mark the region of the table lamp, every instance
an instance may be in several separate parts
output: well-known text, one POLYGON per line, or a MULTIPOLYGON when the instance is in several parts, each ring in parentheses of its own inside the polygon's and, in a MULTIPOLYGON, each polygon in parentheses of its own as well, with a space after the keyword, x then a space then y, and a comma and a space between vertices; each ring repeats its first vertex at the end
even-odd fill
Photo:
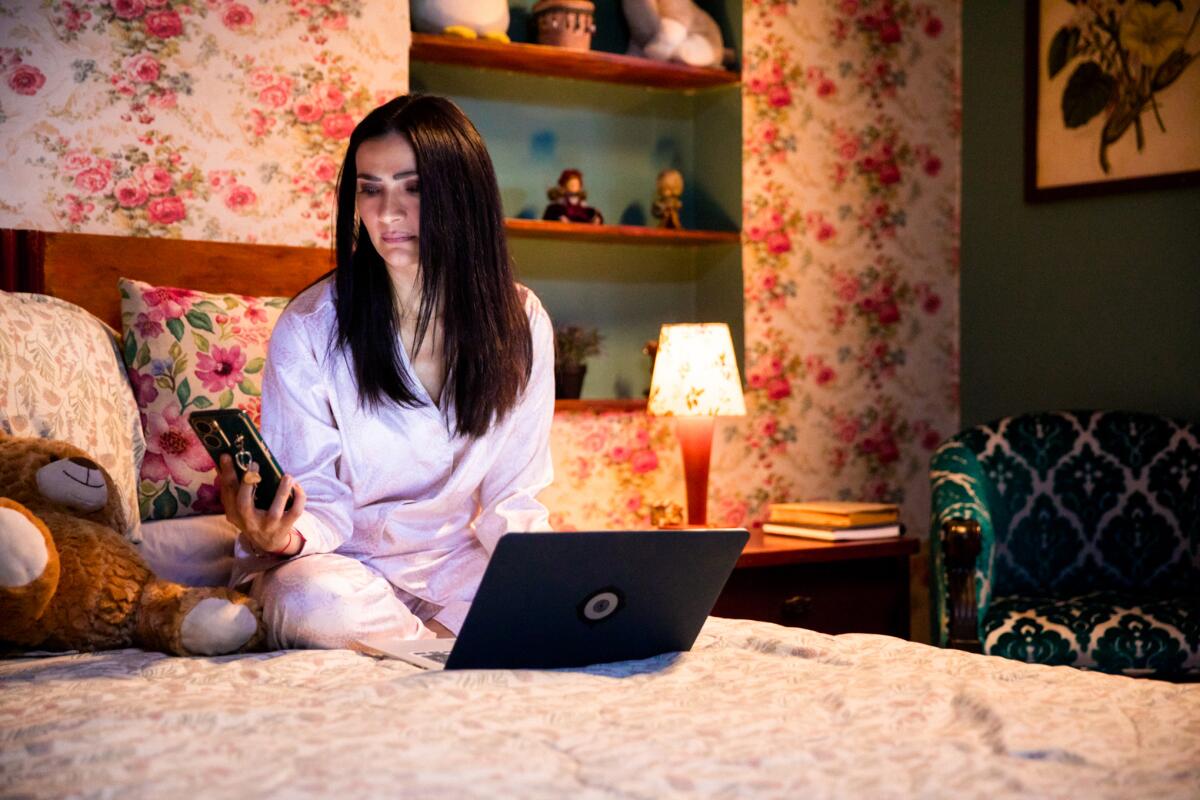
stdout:
POLYGON ((682 451, 687 495, 688 525, 706 526, 707 485, 715 417, 745 415, 745 405, 729 328, 725 323, 662 325, 655 359, 647 408, 649 414, 676 417, 676 429, 682 451))

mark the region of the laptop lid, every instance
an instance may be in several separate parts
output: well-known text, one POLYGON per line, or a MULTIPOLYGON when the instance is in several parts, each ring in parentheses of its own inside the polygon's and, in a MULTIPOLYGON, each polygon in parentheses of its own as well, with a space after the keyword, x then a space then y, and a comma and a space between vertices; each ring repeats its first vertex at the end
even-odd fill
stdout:
POLYGON ((645 658, 663 653, 689 650, 733 568, 750 534, 743 529, 509 533, 499 539, 445 668, 560 668, 645 658))

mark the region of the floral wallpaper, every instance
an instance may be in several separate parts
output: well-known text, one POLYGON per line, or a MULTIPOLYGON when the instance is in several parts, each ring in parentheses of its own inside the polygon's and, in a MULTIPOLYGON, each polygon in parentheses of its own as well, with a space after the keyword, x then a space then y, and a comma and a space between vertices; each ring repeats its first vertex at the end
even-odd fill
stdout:
MULTIPOLYGON (((929 515, 928 461, 935 447, 958 429, 958 257, 960 104, 959 4, 954 0, 745 0, 743 64, 743 217, 747 416, 719 420, 710 477, 709 520, 739 526, 764 520, 769 502, 823 498, 897 501, 910 534, 926 538, 929 515)), ((543 495, 560 527, 645 526, 654 503, 684 503, 681 457, 669 420, 611 413, 559 415, 555 430, 556 483, 543 495)), ((913 564, 913 636, 928 641, 928 596, 925 558, 915 558, 913 564)))
POLYGON ((298 245, 328 245, 332 191, 345 141, 356 122, 374 105, 407 90, 408 3, 371 3, 359 0, 10 0, 0 3, 0 175, 6 187, 24 187, 0 198, 0 226, 64 231, 298 245))

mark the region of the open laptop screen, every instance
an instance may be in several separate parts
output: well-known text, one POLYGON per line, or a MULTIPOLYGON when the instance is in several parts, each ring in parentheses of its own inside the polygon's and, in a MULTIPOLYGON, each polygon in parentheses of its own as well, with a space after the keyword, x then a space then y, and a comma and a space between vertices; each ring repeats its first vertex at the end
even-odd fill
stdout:
POLYGON ((726 581, 749 535, 744 529, 692 529, 684 530, 512 533, 500 538, 445 668, 545 668, 577 666, 650 657, 661 653, 689 650, 726 581))

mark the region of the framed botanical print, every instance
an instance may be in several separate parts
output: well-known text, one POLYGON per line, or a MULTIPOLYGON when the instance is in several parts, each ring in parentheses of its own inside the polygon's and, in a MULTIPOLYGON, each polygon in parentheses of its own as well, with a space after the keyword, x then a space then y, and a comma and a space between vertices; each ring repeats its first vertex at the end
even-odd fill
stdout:
POLYGON ((1026 198, 1037 201, 1117 191, 1200 184, 1200 0, 1026 0, 1026 198))

